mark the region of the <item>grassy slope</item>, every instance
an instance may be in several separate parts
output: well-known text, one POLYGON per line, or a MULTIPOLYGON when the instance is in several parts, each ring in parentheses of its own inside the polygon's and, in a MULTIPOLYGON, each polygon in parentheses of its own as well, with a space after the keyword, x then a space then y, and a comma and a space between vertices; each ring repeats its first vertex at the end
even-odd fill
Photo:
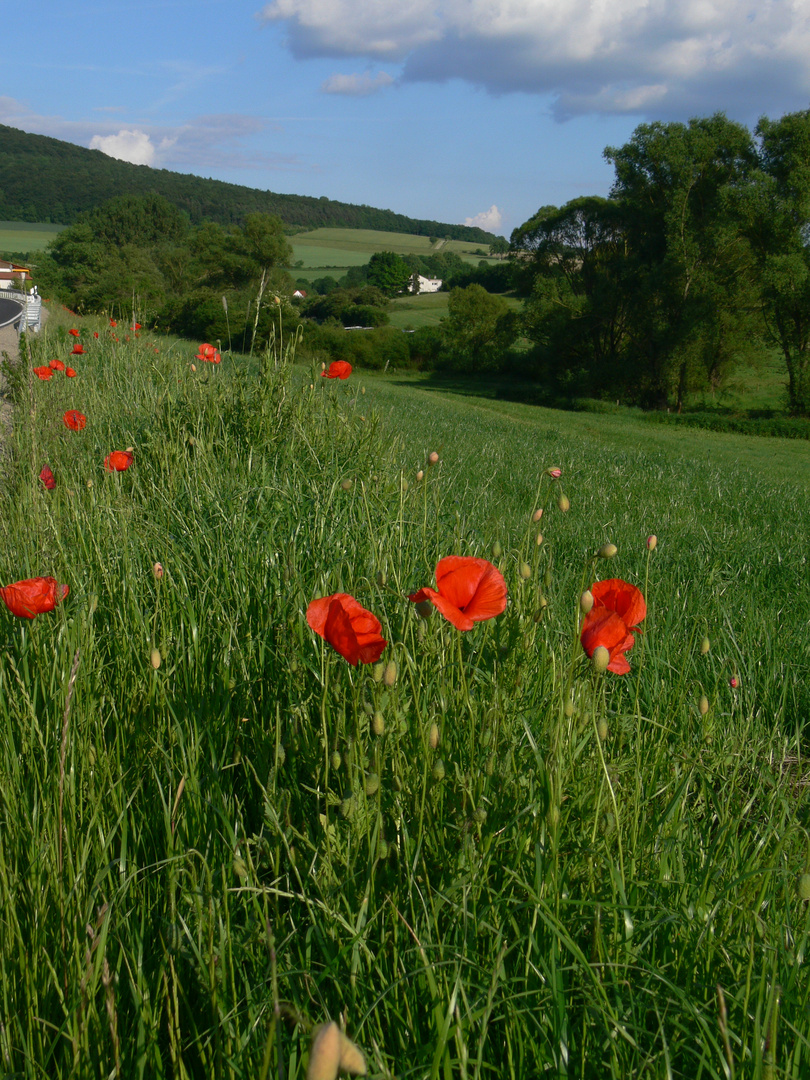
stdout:
MULTIPOLYGON (((29 624, 0 615, 0 799, 7 828, 0 831, 0 1050, 19 1074, 229 1077, 305 1074, 307 1025, 343 1011, 376 1076, 454 1076, 711 1077, 805 1075, 810 1061, 804 964, 810 920, 796 883, 808 866, 807 693, 810 515, 806 444, 655 430, 615 418, 564 414, 459 396, 357 373, 344 385, 299 370, 286 391, 275 375, 263 405, 241 359, 192 373, 185 343, 113 343, 86 321, 79 379, 25 384, 18 436, 0 500, 0 581, 51 571, 72 587, 65 605, 29 624), (403 595, 430 581, 436 559, 453 551, 485 556, 497 540, 511 602, 503 615, 461 636, 438 616, 422 624, 403 595), (577 596, 595 573, 640 583, 649 609, 628 677, 592 677, 576 640, 577 596), (367 666, 352 670, 308 630, 303 614, 311 597, 348 590, 379 615, 399 674, 382 683, 367 666), (137 449, 131 472, 105 477, 102 456, 131 442, 137 449), (85 432, 67 432, 59 419, 68 405, 88 413, 85 432), (46 459, 58 474, 55 492, 42 492, 35 477, 46 459), (619 547, 617 558, 594 567, 588 556, 608 539, 619 547), (78 647, 81 667, 68 714, 70 668, 78 647), (729 1018, 719 1027, 717 985, 721 985, 729 1018), (648 563, 645 536, 654 531, 660 543, 648 563), (434 448, 441 462, 416 481, 434 448), (149 571, 156 558, 167 570, 160 584, 149 571), (564 469, 558 483, 543 476, 550 464, 564 469), (556 507, 561 488, 572 501, 567 514, 556 507)), ((37 359, 68 354, 71 342, 57 312, 37 359)))
POLYGON ((62 227, 58 225, 7 221, 0 221, 0 252, 26 252, 43 251, 50 242, 58 235, 62 227))

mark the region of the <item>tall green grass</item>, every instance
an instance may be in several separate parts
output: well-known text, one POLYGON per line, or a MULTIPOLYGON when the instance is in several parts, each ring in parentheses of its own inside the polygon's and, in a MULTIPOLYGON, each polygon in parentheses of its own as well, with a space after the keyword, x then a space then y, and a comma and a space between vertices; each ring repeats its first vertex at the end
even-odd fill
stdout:
POLYGON ((807 719, 808 499, 799 445, 746 465, 738 442, 679 441, 685 434, 658 430, 640 445, 629 427, 426 393, 365 377, 337 383, 294 367, 283 345, 254 367, 238 356, 192 370, 193 349, 179 342, 113 341, 103 326, 84 321, 77 379, 34 380, 29 368, 67 354, 71 340, 55 317, 11 381, 17 408, 0 491, 0 582, 51 574, 72 590, 56 611, 27 622, 0 611, 0 1070, 23 1077, 303 1077, 312 1024, 340 1019, 378 1077, 802 1077, 810 1067, 810 984, 804 972, 810 917, 798 887, 809 866, 807 719), (623 576, 646 591, 649 612, 627 676, 595 676, 578 643, 578 595, 595 577, 623 576), (451 553, 490 557, 505 575, 511 600, 505 614, 461 635, 437 613, 424 622, 404 596, 432 580, 436 560, 451 553), (345 590, 380 617, 388 644, 380 665, 350 667, 306 626, 311 599, 345 590), (106 475, 104 455, 134 445, 130 471, 106 475), (70 407, 87 414, 84 432, 67 431, 60 417, 70 407), (591 558, 608 539, 620 548, 614 561, 591 558), (47 461, 58 481, 50 493, 37 480, 47 461), (550 464, 564 468, 560 482, 543 475, 550 464))

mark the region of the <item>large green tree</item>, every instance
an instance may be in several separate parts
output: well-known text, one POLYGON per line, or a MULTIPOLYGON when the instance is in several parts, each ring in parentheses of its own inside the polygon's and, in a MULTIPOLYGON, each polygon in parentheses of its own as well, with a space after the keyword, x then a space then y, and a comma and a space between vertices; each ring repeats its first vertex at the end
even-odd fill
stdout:
POLYGON ((749 233, 758 263, 766 340, 780 350, 785 362, 788 378, 788 405, 793 414, 810 414, 810 110, 785 115, 775 122, 763 117, 756 129, 760 144, 761 171, 748 193, 749 233))
POLYGON ((389 251, 384 251, 373 254, 368 262, 367 279, 369 284, 376 287, 387 296, 392 297, 406 288, 411 276, 411 271, 408 265, 399 255, 389 251))

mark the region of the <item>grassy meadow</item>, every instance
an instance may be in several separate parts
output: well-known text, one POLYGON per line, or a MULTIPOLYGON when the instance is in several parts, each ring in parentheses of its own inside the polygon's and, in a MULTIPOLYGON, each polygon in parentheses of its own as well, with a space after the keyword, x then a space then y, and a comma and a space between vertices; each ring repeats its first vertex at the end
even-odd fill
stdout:
POLYGON ((488 254, 483 244, 464 241, 438 239, 433 245, 428 237, 372 230, 331 228, 319 228, 305 233, 298 233, 290 238, 294 253, 294 261, 303 261, 303 266, 295 270, 296 276, 305 276, 313 270, 317 270, 313 277, 323 276, 325 269, 346 271, 349 267, 365 265, 373 254, 384 251, 392 251, 400 255, 427 255, 451 251, 476 266, 482 257, 478 252, 488 254))
POLYGON ((49 575, 71 589, 56 609, 30 620, 0 613, 0 1073, 22 1077, 298 1078, 336 1075, 309 1060, 314 1026, 336 1020, 364 1055, 369 1076, 391 1078, 781 1078, 810 1073, 810 765, 807 761, 810 504, 808 443, 655 428, 619 416, 562 413, 450 393, 414 379, 358 374, 340 382, 293 360, 291 342, 254 361, 225 355, 220 366, 196 361, 194 346, 55 311, 7 382, 16 404, 14 432, 0 460, 0 584, 49 575), (642 589, 648 608, 624 675, 596 671, 580 647, 580 594, 597 579, 620 578, 642 589), (406 596, 434 582, 435 563, 452 554, 490 559, 508 584, 507 610, 461 633, 436 610, 424 619, 406 596), (378 663, 351 665, 306 624, 309 603, 346 592, 378 618, 387 644, 378 663), (130 469, 106 473, 105 455, 133 446, 130 469), (76 378, 32 374, 55 357, 76 368, 76 378), (62 414, 76 408, 87 418, 83 430, 68 430, 62 414), (57 483, 47 491, 38 477, 47 463, 57 483))
POLYGON ((58 235, 62 227, 57 224, 42 224, 12 221, 0 221, 0 253, 9 252, 15 253, 44 251, 48 244, 58 235))

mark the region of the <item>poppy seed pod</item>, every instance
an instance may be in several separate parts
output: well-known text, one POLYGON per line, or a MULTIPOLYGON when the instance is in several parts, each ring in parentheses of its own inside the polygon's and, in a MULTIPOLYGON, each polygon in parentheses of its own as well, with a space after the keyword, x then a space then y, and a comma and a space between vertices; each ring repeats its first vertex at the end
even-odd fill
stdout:
POLYGON ((386 687, 391 688, 396 684, 398 672, 396 663, 392 660, 387 663, 383 676, 383 683, 386 687))
POLYGON ((610 659, 610 654, 607 648, 603 646, 597 646, 592 655, 592 664, 593 670, 597 673, 604 673, 607 669, 610 659))
POLYGON ((332 1022, 314 1028, 307 1075, 307 1080, 336 1080, 340 1066, 341 1050, 340 1031, 336 1023, 332 1022))
POLYGON ((590 590, 585 590, 582 594, 580 598, 579 604, 581 612, 586 615, 591 611, 594 605, 594 597, 590 590))
POLYGON ((599 548, 597 552, 597 557, 605 559, 612 558, 616 555, 618 550, 615 544, 610 543, 606 543, 599 548))
POLYGON ((558 505, 559 509, 563 512, 568 512, 570 508, 570 502, 568 498, 565 494, 561 494, 558 501, 558 505))
POLYGON ((647 548, 651 551, 655 550, 657 543, 657 536, 653 534, 647 537, 646 544, 647 548))

